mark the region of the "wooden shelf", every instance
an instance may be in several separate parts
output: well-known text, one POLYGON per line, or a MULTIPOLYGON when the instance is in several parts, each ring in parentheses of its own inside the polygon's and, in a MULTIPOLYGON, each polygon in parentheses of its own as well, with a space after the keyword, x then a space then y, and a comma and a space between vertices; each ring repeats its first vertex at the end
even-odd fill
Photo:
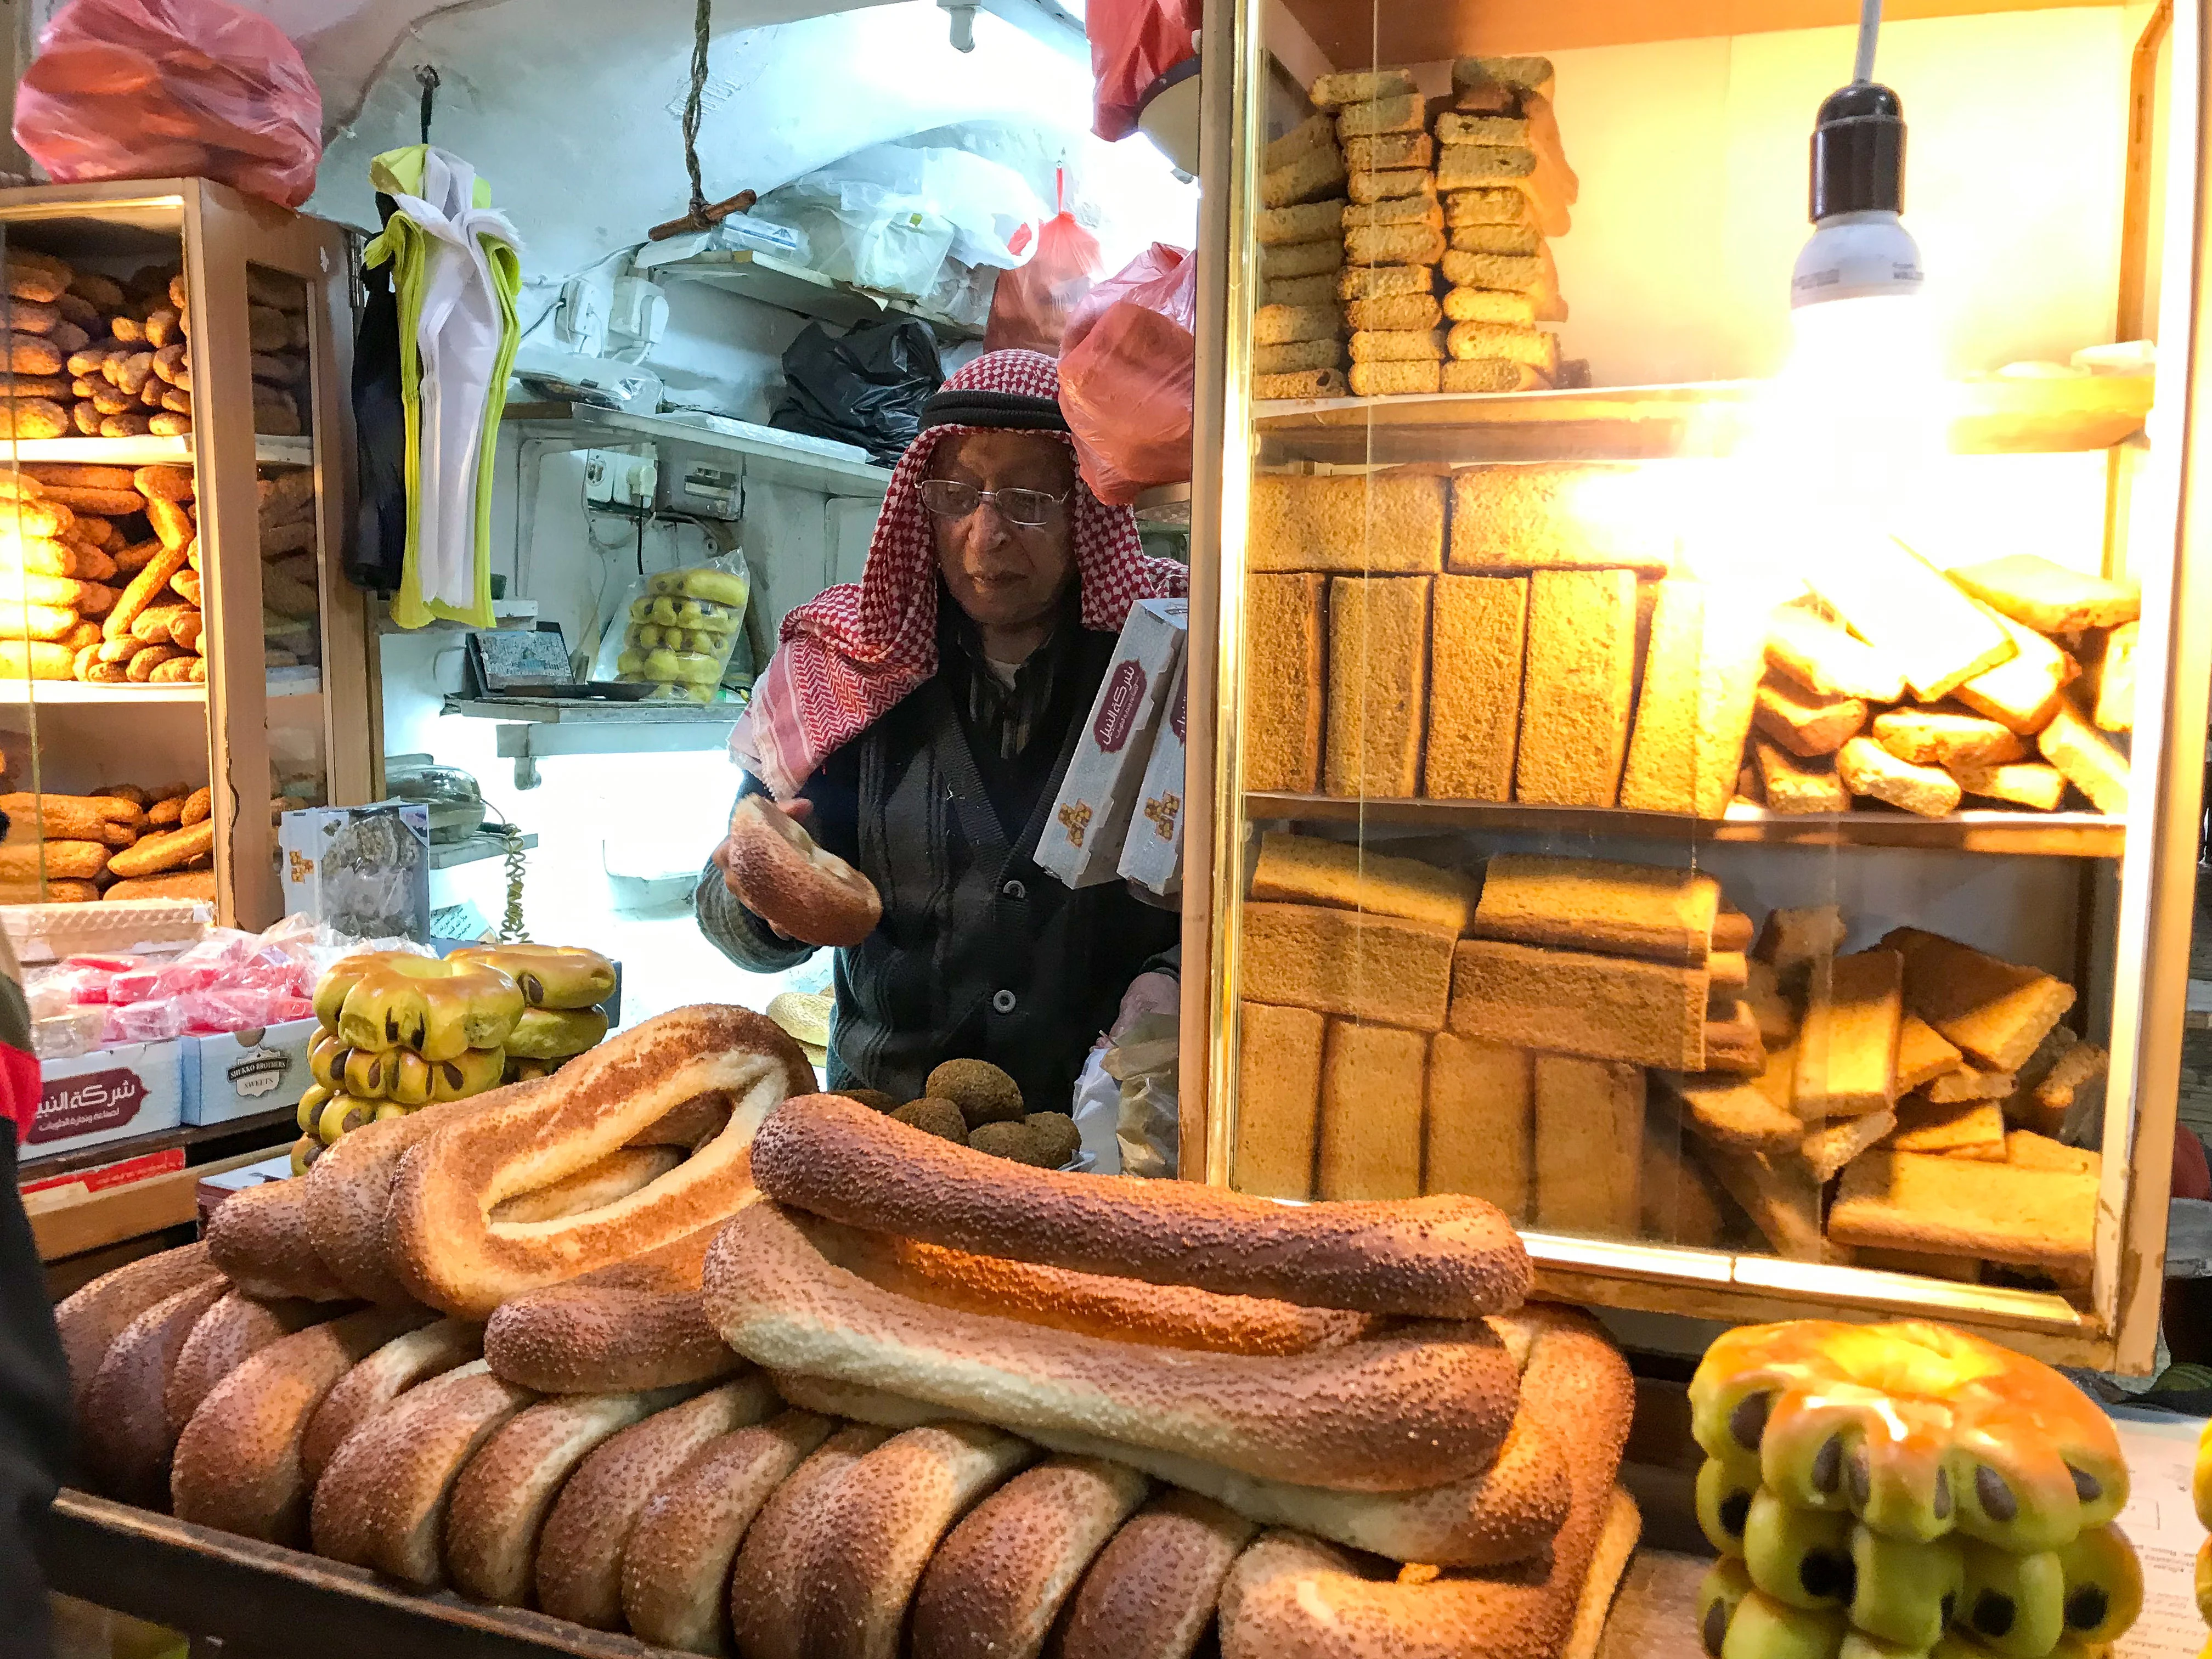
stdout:
POLYGON ((2093 813, 1969 811, 1936 820, 1873 809, 1842 814, 1782 816, 1738 805, 1721 822, 1655 813, 1459 800, 1346 798, 1253 791, 1245 796, 1247 817, 1255 820, 1388 823, 1449 831, 1468 830, 1510 830, 1598 839, 1900 848, 2013 854, 2118 859, 2124 850, 2125 823, 2093 813))
POLYGON ((702 283, 777 307, 847 327, 881 320, 887 316, 909 316, 923 320, 941 340, 961 341, 981 338, 984 331, 903 297, 880 295, 826 276, 797 262, 745 249, 708 249, 666 257, 650 246, 640 252, 637 265, 659 278, 702 283))
MULTIPOLYGON (((0 678, 0 704, 142 706, 149 703, 205 703, 208 688, 205 683, 98 684, 70 680, 0 678)), ((269 670, 266 695, 271 699, 320 694, 319 671, 310 665, 269 670)))
POLYGON ((586 725, 733 725, 744 711, 742 705, 732 702, 697 703, 662 700, 628 701, 513 697, 465 698, 448 696, 442 708, 444 714, 519 723, 586 725))
MULTIPOLYGON (((1255 422, 1270 459, 1310 459, 1343 464, 1599 459, 1637 459, 1729 453, 1749 433, 1770 382, 1735 381, 1516 393, 1447 394, 1257 403, 1255 422)), ((2142 429, 2155 386, 2148 376, 2093 376, 2063 380, 1982 380, 1956 382, 1951 447, 1961 453, 2051 453, 2100 450, 2124 441, 2142 429)))
MULTIPOLYGON (((191 436, 165 437, 149 435, 122 439, 81 437, 13 441, 13 458, 18 463, 64 462, 134 467, 160 464, 192 465, 195 459, 194 441, 191 436)), ((313 463, 313 441, 310 437, 256 436, 256 460, 263 465, 310 465, 313 463)))
MULTIPOLYGON (((1425 64, 1464 55, 1504 55, 1849 25, 1859 21, 1856 0, 1559 0, 1541 8, 1514 3, 1512 0, 1446 0, 1427 4, 1376 3, 1376 0, 1287 0, 1288 11, 1337 69, 1425 64)), ((1888 0, 1886 21, 2059 9, 2080 0, 1888 0)))
POLYGON ((744 458, 746 476, 755 482, 817 490, 827 495, 879 501, 889 487, 892 471, 854 456, 834 454, 813 448, 797 434, 786 435, 757 424, 711 416, 683 419, 673 414, 637 414, 579 404, 509 404, 501 420, 524 439, 565 443, 572 450, 629 445, 645 441, 744 458))
MULTIPOLYGON (((504 838, 495 834, 481 833, 450 843, 432 842, 429 848, 431 869, 441 870, 506 856, 504 838)), ((537 848, 539 838, 535 833, 524 833, 520 845, 525 851, 537 848)))

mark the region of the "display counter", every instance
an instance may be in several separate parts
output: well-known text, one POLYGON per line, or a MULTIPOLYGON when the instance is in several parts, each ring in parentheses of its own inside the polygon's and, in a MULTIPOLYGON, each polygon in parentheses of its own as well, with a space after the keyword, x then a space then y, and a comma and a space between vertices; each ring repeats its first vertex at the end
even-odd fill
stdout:
POLYGON ((1846 9, 1218 3, 1204 30, 1207 106, 1191 626, 1189 749, 1182 1107, 1183 1176, 1290 1201, 1474 1193, 1521 1224, 1547 1296, 1723 1322, 1929 1313, 2057 1361, 2142 1371, 2155 1347, 2212 652, 2194 524, 2201 16, 2195 9, 1915 6, 1881 32, 1882 162, 1837 125, 1816 152, 1816 191, 1889 193, 1823 213, 1820 237, 1895 207, 1925 252, 1838 279, 1806 221, 1807 134, 1852 64, 1846 9), (2070 234, 2044 217, 2045 165, 1985 143, 2028 99, 2084 139, 2066 163, 2070 234))

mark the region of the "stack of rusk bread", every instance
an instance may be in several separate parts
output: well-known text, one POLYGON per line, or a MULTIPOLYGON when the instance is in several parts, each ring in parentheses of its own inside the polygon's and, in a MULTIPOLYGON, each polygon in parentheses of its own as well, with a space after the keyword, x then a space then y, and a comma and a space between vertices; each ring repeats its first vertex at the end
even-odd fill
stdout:
POLYGON ((0 847, 0 903, 74 903, 153 898, 215 899, 213 798, 208 787, 179 783, 149 790, 130 784, 105 785, 84 795, 21 793, 0 796, 0 808, 9 825, 9 840, 0 847))
POLYGON ((369 952, 346 957, 332 966, 317 984, 313 1001, 319 1027, 309 1049, 310 1081, 296 1107, 301 1137, 293 1148, 294 1173, 303 1174, 338 1138, 372 1121, 402 1116, 428 1104, 480 1095, 506 1082, 543 1078, 605 1038, 610 1021, 599 1005, 614 993, 616 969, 605 957, 584 948, 514 944, 464 947, 441 959, 405 952, 369 952))
POLYGON ((1836 908, 1776 908, 1758 931, 1709 873, 1591 859, 1500 853, 1475 875, 1314 837, 1263 834, 1244 912, 1238 1103, 1231 1176, 1238 1190, 1279 1198, 1379 1200, 1457 1191, 1484 1198, 1528 1227, 1711 1248, 1741 1247, 1956 1279, 1991 1275, 2075 1291, 2087 1288, 2101 1157, 2080 1146, 2100 1133, 2106 1053, 2061 1024, 2075 994, 2052 976, 1917 929, 1897 929, 1873 950, 1843 954, 1846 927, 1836 908))
POLYGON ((1723 584, 1681 575, 1676 526, 1626 467, 1543 463, 1254 477, 1248 559, 1246 673, 1271 693, 1250 706, 1243 749, 1248 788, 1348 797, 1458 799, 1723 817, 1731 812, 1828 813, 1874 805, 1942 817, 1969 800, 1990 807, 2058 811, 2072 797, 2111 817, 2127 810, 2134 678, 2139 590, 2023 554, 1942 571, 1888 536, 1855 544, 1809 573, 1816 591, 1768 611, 1723 584))
POLYGON ((324 1553, 424 1589, 443 1587, 681 1650, 766 1659, 1024 1659, 1052 1644, 1072 1659, 1183 1658, 1213 1636, 1228 1659, 1493 1650, 1588 1659, 1638 1523, 1613 1481, 1633 1402, 1625 1364, 1582 1315, 1522 1304, 1531 1269, 1505 1218, 1470 1198, 1295 1209, 1189 1184, 1058 1175, 947 1144, 844 1097, 813 1096, 803 1054, 771 1023, 737 1010, 696 1007, 650 1020, 543 1079, 424 1109, 345 1135, 304 1176, 238 1194, 216 1210, 206 1244, 136 1263, 88 1286, 60 1309, 90 1465, 106 1490, 200 1523, 324 1553))
POLYGON ((1588 380, 1587 365, 1563 366, 1556 337, 1535 325, 1566 318, 1547 238, 1565 234, 1579 183, 1565 163, 1549 97, 1553 66, 1543 58, 1464 58, 1454 65, 1454 95, 1432 107, 1409 70, 1389 69, 1322 76, 1310 90, 1317 113, 1272 145, 1265 158, 1258 229, 1264 285, 1255 319, 1255 398, 1342 396, 1344 337, 1349 331, 1350 391, 1356 397, 1527 390, 1588 380), (1340 235, 1342 259, 1334 264, 1328 243, 1340 235))
POLYGON ((1899 1654, 2080 1659, 2108 1652, 2141 1613, 2145 1587, 2135 1550, 2114 1522, 2129 1501, 2130 1474, 2112 1420, 2068 1379, 2040 1363, 1948 1327, 1917 1322, 1879 1326, 1807 1321, 1730 1330, 1711 1346, 1689 1387, 1692 1437, 1707 1455, 1696 1484, 1699 1523, 1721 1559, 1702 1583, 1695 1614, 1703 1648, 1714 1659, 1769 1659, 1825 1653, 1855 1659, 1899 1654))

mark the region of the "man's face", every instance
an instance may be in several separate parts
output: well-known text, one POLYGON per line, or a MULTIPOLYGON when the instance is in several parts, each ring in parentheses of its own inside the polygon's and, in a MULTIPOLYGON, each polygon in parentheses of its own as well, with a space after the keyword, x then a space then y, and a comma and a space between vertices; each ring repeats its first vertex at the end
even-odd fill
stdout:
POLYGON ((938 447, 928 476, 965 483, 983 493, 1024 489, 1069 498, 1067 503, 1046 509, 1047 523, 1032 527, 1011 522, 996 501, 984 501, 963 518, 933 515, 940 571, 957 604, 985 629, 1018 629, 1044 623, 1053 613, 1073 573, 1072 510, 1075 477, 1073 456, 1066 444, 1043 434, 1007 431, 980 431, 962 434, 938 447))

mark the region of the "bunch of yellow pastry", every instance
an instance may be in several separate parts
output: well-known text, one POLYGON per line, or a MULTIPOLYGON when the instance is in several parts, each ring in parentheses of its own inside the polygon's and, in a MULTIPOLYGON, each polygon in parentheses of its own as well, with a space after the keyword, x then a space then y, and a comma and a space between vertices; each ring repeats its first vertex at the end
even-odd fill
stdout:
POLYGON ((550 1075, 568 1060, 599 1044, 608 1032, 609 1018, 598 1006, 613 994, 616 980, 614 963, 599 953, 582 947, 512 944, 465 947, 453 952, 449 961, 482 965, 511 976, 520 991, 526 1006, 504 1041, 507 1060, 503 1081, 513 1082, 550 1075))
POLYGON ((324 1148, 364 1123, 403 1115, 428 1103, 464 1098, 509 1082, 542 1076, 604 1039, 610 1021, 594 1004, 611 994, 616 977, 612 963, 597 952, 574 947, 502 945, 465 947, 441 960, 405 952, 368 952, 340 961, 318 983, 313 1003, 321 1025, 308 1054, 313 1081, 301 1097, 296 1115, 302 1137, 294 1148, 295 1170, 304 1170, 324 1148))
POLYGON ((1909 1655, 2027 1659, 2099 1653, 2127 1630, 2142 1607, 2142 1579, 2132 1547, 2112 1522, 2127 1501, 2128 1475, 2110 1419, 2060 1375, 2039 1363, 1947 1327, 1917 1322, 1875 1326, 1807 1321, 1732 1330, 1710 1347, 1690 1388, 1693 1437, 1707 1455, 1697 1486, 1699 1523, 1723 1558, 1703 1583, 1697 1609, 1704 1645, 1715 1659, 1901 1659, 1909 1655))

